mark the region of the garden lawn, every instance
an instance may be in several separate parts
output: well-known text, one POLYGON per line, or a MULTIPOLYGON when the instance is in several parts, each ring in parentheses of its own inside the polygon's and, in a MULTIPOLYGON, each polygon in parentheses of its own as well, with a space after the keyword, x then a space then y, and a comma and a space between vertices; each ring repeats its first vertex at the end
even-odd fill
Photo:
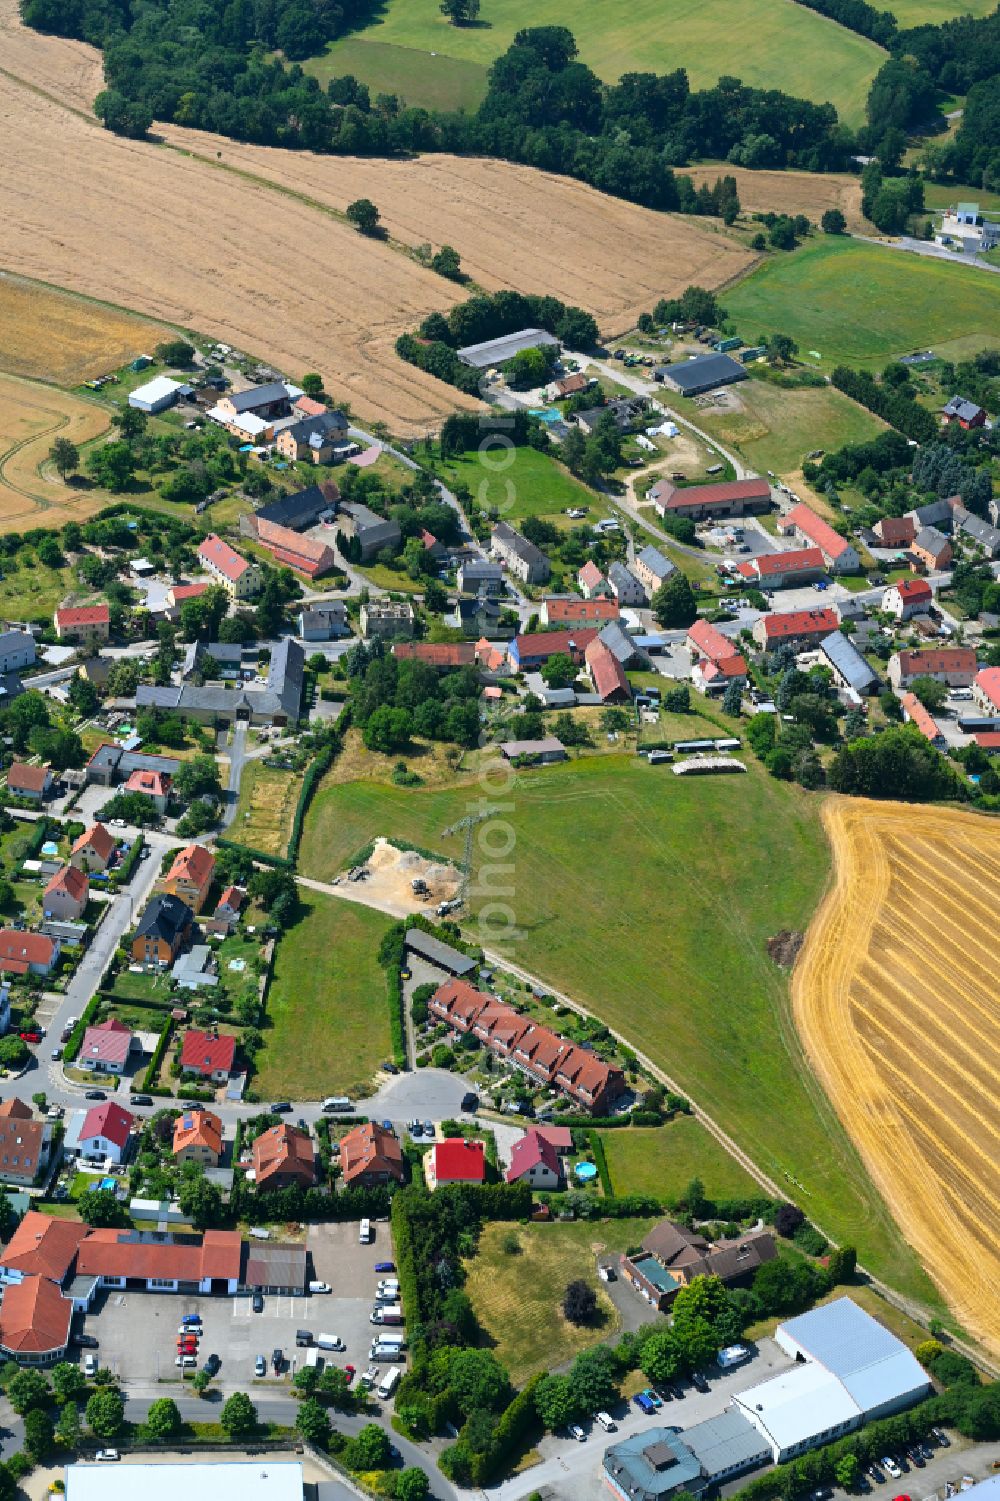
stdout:
POLYGON ((664 1200, 679 1197, 694 1178, 700 1178, 710 1199, 760 1195, 760 1187, 693 1116, 681 1115, 661 1128, 628 1128, 603 1132, 602 1137, 614 1195, 649 1194, 664 1200))
POLYGON ((985 336, 1000 326, 1000 279, 980 271, 847 238, 826 236, 812 239, 795 252, 774 257, 725 295, 729 316, 744 339, 755 342, 760 332, 780 331, 793 337, 807 363, 810 351, 818 351, 824 368, 840 362, 877 369, 889 358, 961 336, 985 336))
POLYGON ((266 1098, 319 1099, 331 1093, 362 1093, 378 1066, 391 1052, 385 977, 376 960, 378 946, 391 919, 364 907, 302 889, 303 917, 279 940, 268 998, 264 1045, 258 1057, 255 1087, 266 1098))
MULTIPOLYGON (((831 860, 818 818, 819 799, 767 776, 750 754, 744 756, 749 772, 738 778, 678 778, 633 756, 605 755, 519 773, 501 798, 504 834, 512 838, 511 871, 494 871, 490 885, 508 887, 519 930, 509 957, 574 997, 644 1051, 709 1110, 776 1182, 783 1183, 833 1237, 856 1244, 865 1264, 901 1288, 942 1306, 880 1200, 802 1054, 789 1012, 787 978, 766 955, 766 940, 783 929, 804 930, 827 883, 831 860)), ((378 835, 395 836, 456 859, 463 855, 463 835, 442 839, 442 831, 478 808, 484 792, 476 781, 445 789, 404 789, 373 782, 327 783, 315 798, 306 821, 299 865, 305 874, 328 881, 351 855, 378 835)), ((476 892, 483 859, 479 841, 486 824, 473 841, 472 909, 498 898, 495 891, 476 892)))
MULTIPOLYGON (((388 0, 375 24, 332 46, 324 58, 305 65, 324 79, 347 71, 387 92, 401 93, 409 104, 430 106, 433 96, 424 89, 441 88, 449 78, 443 57, 485 66, 509 47, 519 28, 568 24, 576 39, 580 57, 606 81, 614 82, 625 72, 665 73, 680 67, 687 69, 693 89, 713 86, 722 74, 734 75, 751 85, 776 89, 820 102, 831 101, 848 124, 861 125, 868 85, 886 55, 875 44, 805 8, 785 5, 779 0, 718 0, 710 8, 695 0, 673 0, 666 25, 660 0, 634 0, 630 7, 581 6, 570 14, 555 0, 492 0, 479 25, 455 27, 440 14, 438 0, 388 0), (367 60, 360 44, 381 44, 381 54, 367 60), (399 50, 394 59, 388 46, 399 50)), ((469 78, 467 108, 474 102, 469 78)), ((456 102, 461 84, 452 78, 456 102)))
POLYGON ((652 1218, 609 1221, 516 1225, 493 1223, 484 1226, 476 1255, 467 1265, 466 1289, 479 1321, 495 1343, 495 1353, 518 1387, 538 1371, 554 1370, 616 1331, 619 1317, 596 1274, 597 1255, 622 1251, 639 1242, 655 1222, 652 1218), (597 1292, 603 1321, 588 1327, 575 1327, 564 1318, 560 1305, 568 1282, 582 1278, 597 1292), (521 1249, 517 1255, 503 1249, 509 1235, 515 1234, 521 1249))
MULTIPOLYGON (((54 610, 73 589, 76 580, 70 568, 50 568, 36 561, 31 567, 21 564, 13 569, 9 561, 4 563, 4 576, 0 586, 4 616, 13 620, 39 620, 50 626, 54 610)), ((44 513, 39 511, 38 516, 43 517, 44 513)))
POLYGON ((606 508, 591 491, 574 478, 562 465, 535 449, 525 446, 506 451, 514 455, 513 461, 507 465, 503 451, 492 449, 487 456, 492 462, 487 467, 476 453, 467 453, 456 459, 435 462, 434 468, 449 489, 464 483, 480 506, 486 509, 498 506, 502 519, 512 523, 529 516, 553 516, 564 512, 567 508, 588 507, 588 521, 606 513, 606 508), (506 467, 500 467, 497 459, 504 459, 506 467))
POLYGON ((297 802, 303 779, 302 774, 265 766, 261 760, 246 762, 241 779, 239 800, 231 834, 234 840, 262 853, 282 857, 286 855, 297 802))

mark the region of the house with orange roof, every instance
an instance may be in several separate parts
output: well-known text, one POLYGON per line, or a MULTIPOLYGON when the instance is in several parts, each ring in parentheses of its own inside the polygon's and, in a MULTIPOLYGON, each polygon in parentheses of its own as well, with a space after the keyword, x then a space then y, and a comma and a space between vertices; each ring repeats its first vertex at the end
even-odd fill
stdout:
POLYGON ((70 864, 87 874, 102 873, 106 870, 116 847, 116 840, 102 823, 97 822, 80 835, 72 846, 70 864))
POLYGON ((149 798, 153 803, 158 813, 162 814, 166 812, 172 785, 172 778, 169 774, 158 771, 137 769, 131 773, 125 785, 125 791, 129 793, 139 793, 149 798))
POLYGON ((70 1298, 65 1297, 55 1282, 44 1276, 32 1275, 7 1288, 0 1306, 0 1354, 22 1366, 45 1367, 64 1360, 69 1345, 73 1303, 70 1298))
POLYGON ((800 503, 793 507, 778 524, 778 531, 785 535, 793 535, 805 545, 818 547, 828 568, 835 573, 854 573, 860 569, 860 558, 856 548, 836 531, 808 505, 800 503))
POLYGON ((41 975, 50 974, 60 955, 60 940, 38 933, 3 928, 0 932, 0 972, 18 975, 32 974, 41 975))
POLYGON ((618 658, 599 638, 594 638, 585 649, 585 661, 593 683, 595 691, 603 703, 627 703, 631 701, 631 689, 624 669, 618 658))
POLYGON ((53 783, 51 768, 47 765, 37 766, 15 761, 7 771, 7 789, 13 795, 39 804, 51 790, 53 783))
POLYGON ((369 1122, 355 1127, 342 1138, 340 1145, 340 1167, 345 1186, 361 1186, 370 1187, 394 1182, 401 1183, 404 1176, 402 1148, 394 1132, 388 1130, 377 1122, 369 1122))
POLYGON ((223 1151, 222 1123, 220 1118, 212 1112, 204 1109, 190 1109, 179 1116, 175 1122, 172 1147, 173 1159, 179 1163, 194 1162, 207 1167, 218 1167, 223 1151))
POLYGON ((178 851, 164 881, 164 890, 187 904, 194 913, 199 913, 205 904, 212 881, 215 865, 215 858, 206 848, 194 843, 178 851))
POLYGON ((308 1133, 290 1125, 282 1124, 264 1131, 253 1143, 253 1168, 256 1185, 259 1189, 282 1188, 294 1185, 309 1187, 315 1183, 315 1160, 313 1146, 308 1133))
POLYGON ((45 918, 57 921, 76 921, 82 916, 87 904, 89 892, 89 879, 86 873, 71 864, 67 864, 51 877, 43 892, 43 910, 45 918))
POLYGON ((737 651, 732 641, 705 619, 700 617, 688 629, 685 643, 692 656, 692 679, 704 692, 723 691, 731 681, 746 682, 747 664, 742 654, 737 651))
POLYGON ((57 1219, 30 1209, 21 1221, 7 1245, 0 1253, 0 1283, 5 1284, 4 1301, 8 1295, 10 1286, 30 1276, 42 1276, 60 1285, 65 1280, 75 1261, 80 1245, 87 1233, 87 1226, 79 1221, 57 1219))
POLYGON ((247 894, 244 889, 236 885, 229 885, 223 891, 214 912, 215 919, 225 923, 231 928, 237 925, 240 912, 246 901, 247 894))
POLYGON ((946 742, 945 738, 934 718, 913 692, 901 693, 899 700, 905 721, 913 723, 935 748, 944 749, 946 742))

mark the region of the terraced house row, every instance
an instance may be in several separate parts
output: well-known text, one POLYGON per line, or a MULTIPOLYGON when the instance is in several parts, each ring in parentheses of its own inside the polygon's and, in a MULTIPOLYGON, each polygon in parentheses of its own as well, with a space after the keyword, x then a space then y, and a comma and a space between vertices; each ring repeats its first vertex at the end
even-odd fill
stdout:
POLYGON ((471 1033, 497 1056, 512 1063, 536 1082, 558 1089, 576 1105, 594 1115, 604 1114, 626 1089, 623 1070, 602 1060, 591 1051, 577 1046, 458 978, 444 982, 429 1000, 429 1012, 461 1034, 471 1033))

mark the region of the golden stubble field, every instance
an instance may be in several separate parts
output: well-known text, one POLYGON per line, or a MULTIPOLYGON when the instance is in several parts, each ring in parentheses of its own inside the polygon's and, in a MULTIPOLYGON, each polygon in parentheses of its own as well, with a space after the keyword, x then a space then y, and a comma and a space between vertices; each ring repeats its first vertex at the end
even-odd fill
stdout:
POLYGON ((839 208, 844 214, 849 230, 862 230, 866 226, 861 211, 861 190, 859 178, 846 174, 819 174, 797 171, 751 170, 721 163, 713 165, 696 165, 675 169, 690 176, 697 187, 705 183, 712 187, 719 176, 731 175, 735 178, 742 211, 747 212, 804 213, 818 226, 823 213, 828 209, 839 208))
POLYGON ((0 371, 66 386, 76 385, 120 367, 138 354, 151 353, 155 344, 166 336, 166 331, 131 314, 0 272, 0 371))
POLYGON ((119 139, 102 130, 88 110, 101 76, 93 50, 24 30, 14 0, 0 0, 0 132, 19 148, 0 157, 0 192, 9 209, 0 222, 0 266, 224 340, 295 375, 314 369, 366 420, 382 419, 401 435, 422 432, 469 399, 397 359, 393 342, 433 309, 445 310, 468 293, 416 262, 403 248, 363 238, 335 215, 361 193, 377 202, 391 236, 407 245, 452 243, 472 276, 489 286, 553 293, 588 308, 609 331, 626 326, 657 298, 694 280, 714 288, 749 266, 751 255, 713 228, 624 204, 574 182, 495 161, 434 157, 410 163, 330 158, 249 146, 167 125, 163 145, 119 139))
POLYGON ((0 374, 0 531, 22 530, 38 525, 59 527, 69 520, 82 521, 108 503, 105 491, 81 489, 63 483, 47 456, 55 437, 66 437, 81 447, 104 434, 110 426, 110 413, 102 406, 51 387, 0 374))
POLYGON ((1000 1071, 1000 1003, 997 912, 1000 908, 1000 822, 960 810, 832 798, 824 806, 824 821, 835 853, 835 883, 810 927, 792 982, 794 1013, 808 1056, 905 1236, 965 1328, 995 1354, 1000 1354, 1000 1121, 996 1110, 1000 1071))

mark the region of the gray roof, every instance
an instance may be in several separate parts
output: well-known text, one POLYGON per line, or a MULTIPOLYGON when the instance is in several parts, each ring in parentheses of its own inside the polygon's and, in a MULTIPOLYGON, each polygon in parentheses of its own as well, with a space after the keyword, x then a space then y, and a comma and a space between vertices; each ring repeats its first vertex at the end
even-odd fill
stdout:
POLYGON ((964 421, 974 420, 983 410, 979 405, 958 395, 951 398, 942 410, 945 414, 955 416, 964 421))
POLYGON ((505 362, 521 351, 546 345, 558 346, 559 341, 551 334, 540 328, 529 328, 486 341, 459 348, 457 352, 458 358, 465 364, 474 368, 482 368, 505 362))
POLYGON ((501 578, 503 571, 500 564, 490 559, 475 559, 463 560, 459 566, 463 579, 494 579, 501 578))
POLYGON ((632 588, 637 590, 642 594, 643 586, 627 566, 619 560, 614 560, 607 569, 607 577, 610 583, 615 584, 627 589, 632 588))
POLYGON ((348 423, 344 413, 338 410, 326 412, 318 416, 305 417, 294 423, 285 429, 298 443, 306 443, 315 435, 322 439, 334 434, 339 434, 347 431, 348 423))
POLYGON ((505 757, 512 758, 524 756, 543 755, 559 752, 565 754, 564 747, 557 737, 551 735, 538 739, 514 740, 502 743, 499 748, 505 757))
POLYGON ((942 523, 951 523, 953 518, 952 508, 946 499, 942 499, 911 510, 906 515, 914 520, 918 526, 938 525, 942 523))
POLYGON ((476 968, 477 961, 467 956, 451 946, 418 928, 409 928, 406 933, 406 946, 431 962, 457 976, 468 974, 476 968))
POLYGON ((254 685, 233 689, 212 685, 198 687, 186 684, 180 687, 139 685, 136 694, 137 707, 151 707, 233 715, 239 705, 260 716, 283 714, 290 719, 298 719, 301 708, 305 654, 300 644, 290 637, 286 637, 273 644, 266 683, 263 687, 254 685))
POLYGON ((935 553, 948 544, 948 540, 943 533, 934 526, 924 526, 918 533, 912 545, 935 553))
POLYGON ((637 556, 637 560, 641 562, 662 580, 669 576, 677 570, 676 565, 662 554, 658 548, 650 544, 643 548, 637 556))
POLYGON ((771 1460, 771 1447, 760 1432, 740 1413, 731 1408, 718 1415, 684 1430, 683 1441, 699 1462, 709 1480, 719 1475, 756 1466, 771 1460))
POLYGON ((558 688, 548 688, 542 687, 539 696, 546 708, 569 708, 575 706, 577 702, 577 696, 575 691, 572 687, 558 688))
POLYGON ((287 388, 282 381, 274 381, 239 392, 232 392, 229 398, 236 412, 241 413, 288 398, 287 388))
POLYGON ((612 621, 600 631, 599 639, 613 654, 623 667, 628 665, 636 658, 647 660, 647 653, 638 646, 633 638, 626 632, 618 621, 612 621))
POLYGON ((697 1492, 705 1486, 701 1465, 685 1444, 681 1434, 674 1428, 654 1427, 641 1430, 612 1445, 605 1451, 603 1466, 618 1492, 634 1496, 637 1501, 652 1501, 682 1488, 697 1492))
POLYGON ((1000 529, 965 509, 956 509, 953 514, 955 522, 963 532, 992 551, 1000 548, 1000 529))
POLYGON ((865 1414, 900 1396, 930 1385, 927 1376, 907 1347, 884 1326, 847 1297, 841 1297, 788 1321, 780 1326, 780 1333, 793 1340, 814 1360, 838 1379, 865 1414))
POLYGON ((319 484, 314 484, 301 491, 275 499, 257 510, 256 517, 295 530, 301 530, 313 524, 321 512, 335 504, 339 494, 336 486, 332 486, 327 494, 319 484))
POLYGON ((847 685, 859 693, 864 693, 879 680, 875 673, 847 636, 836 630, 820 642, 820 649, 827 658, 830 664, 843 679, 847 685))
POLYGON ((513 551, 524 561, 530 564, 534 564, 547 561, 543 552, 534 544, 518 532, 506 522, 500 521, 494 526, 492 536, 499 540, 513 551))
POLYGON ((361 503, 351 502, 343 502, 340 507, 341 512, 351 517, 359 536, 368 530, 375 530, 379 528, 389 528, 398 533, 398 525, 390 519, 385 518, 372 511, 369 507, 361 503))
POLYGON ((0 654, 22 650, 29 645, 34 646, 34 637, 29 633, 18 630, 8 630, 0 634, 0 654))
POLYGON ((664 367, 661 372, 662 378, 669 380, 686 395, 710 389, 717 386, 747 379, 749 374, 741 364, 724 354, 711 353, 664 367))
POLYGON ((191 911, 181 899, 169 893, 164 893, 154 897, 144 910, 135 931, 135 937, 155 937, 171 943, 193 923, 191 911))

